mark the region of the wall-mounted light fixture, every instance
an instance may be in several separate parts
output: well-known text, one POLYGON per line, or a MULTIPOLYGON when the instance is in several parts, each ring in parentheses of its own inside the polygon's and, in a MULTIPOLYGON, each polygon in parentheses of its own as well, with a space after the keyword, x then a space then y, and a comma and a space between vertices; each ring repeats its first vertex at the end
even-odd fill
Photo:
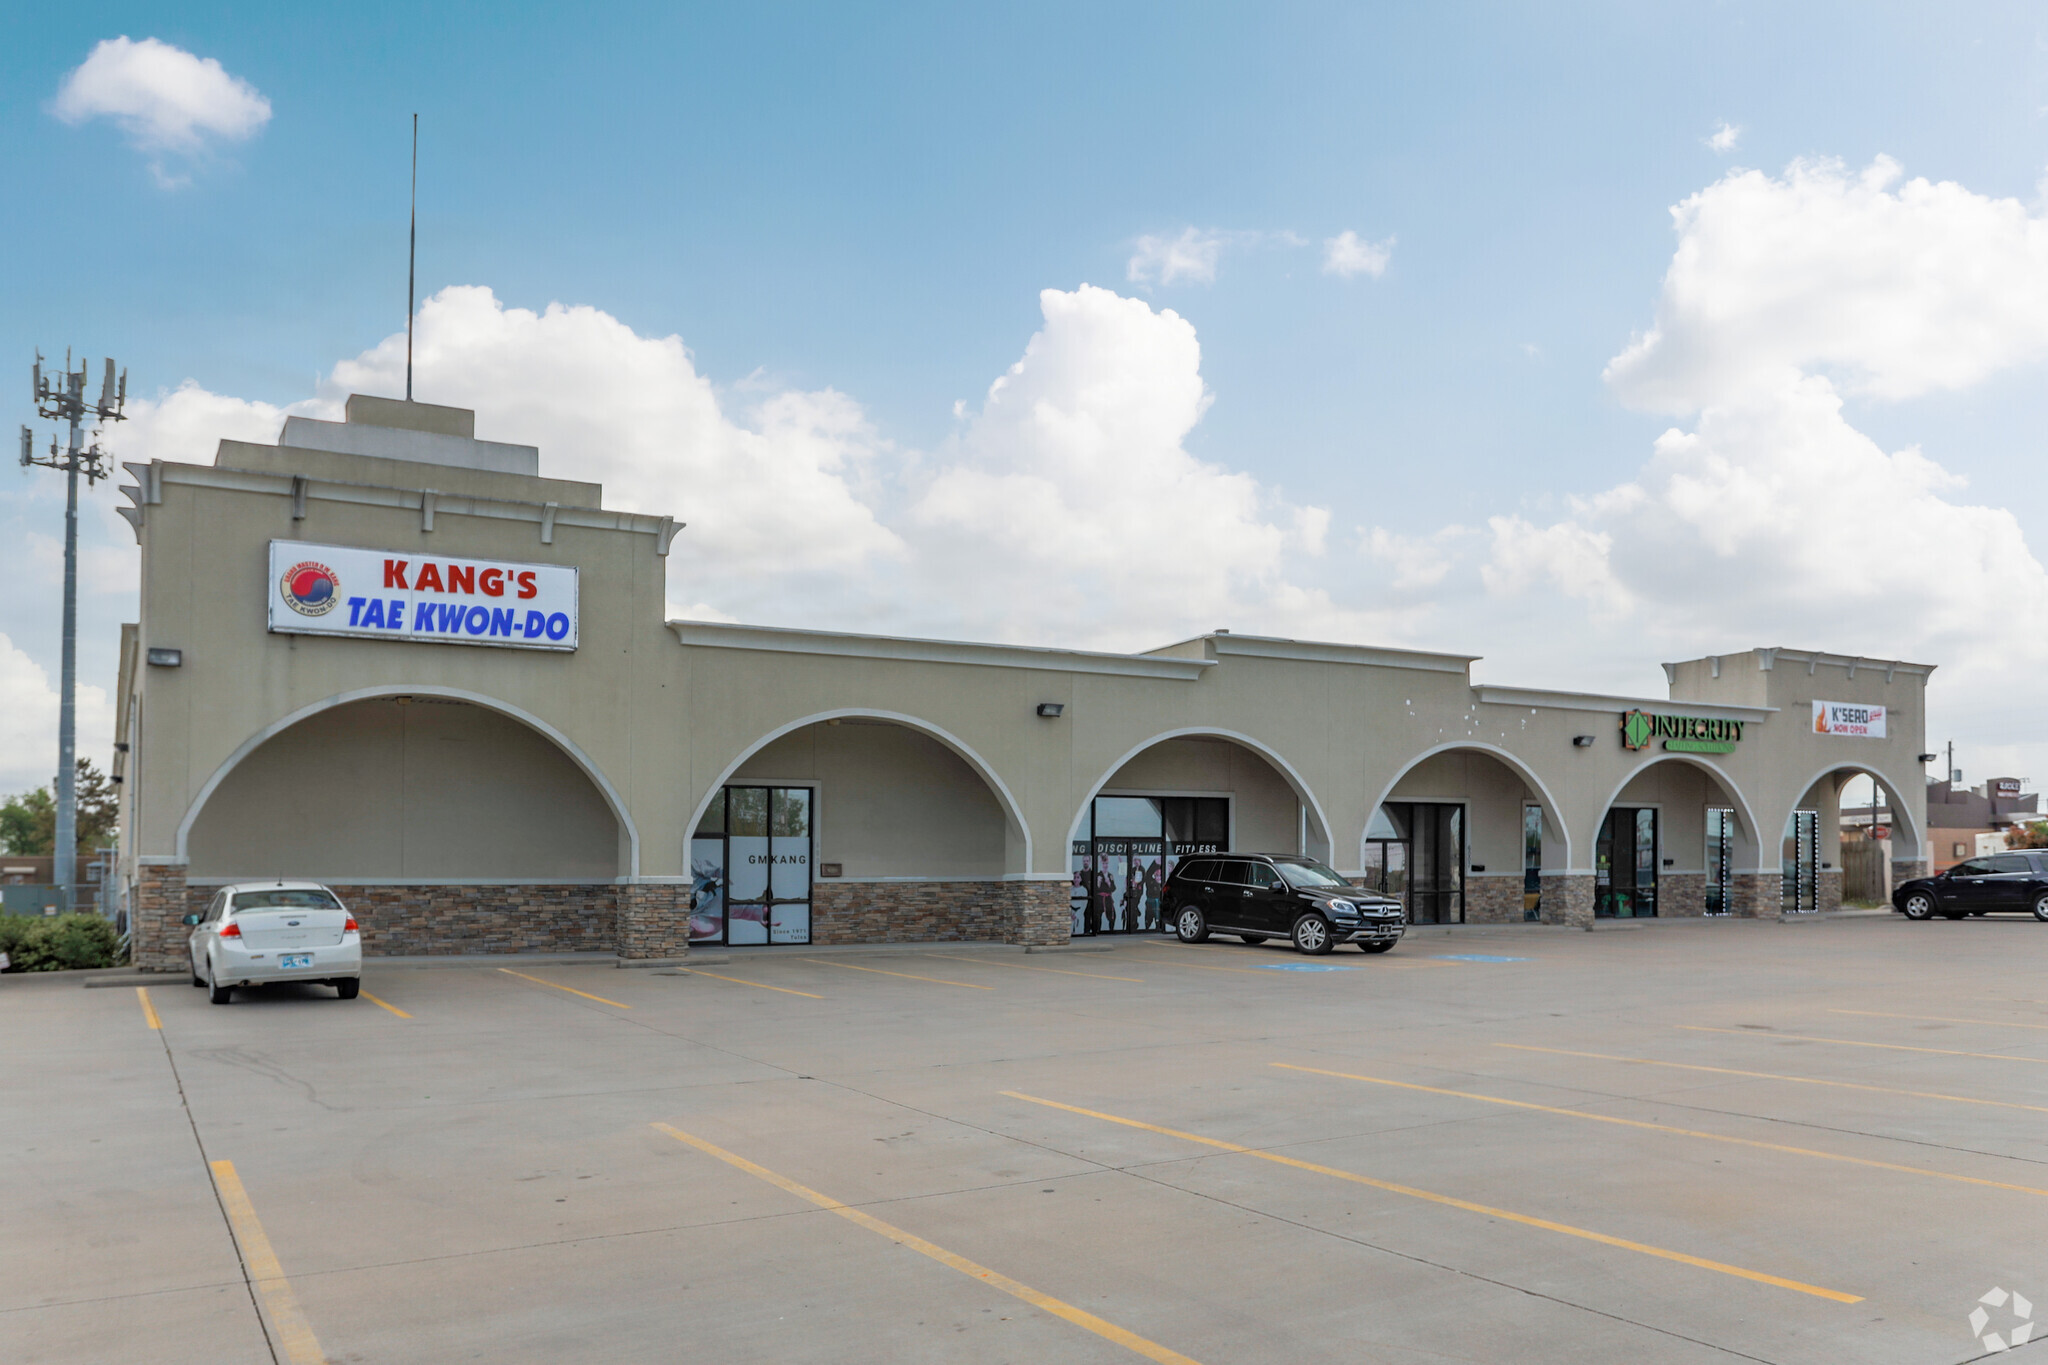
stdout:
POLYGON ((176 668, 182 666, 182 650, 174 648, 151 647, 146 650, 146 662, 152 666, 176 668))
POLYGON ((1937 753, 1922 753, 1917 756, 1919 762, 1923 764, 1929 763, 1934 761, 1941 756, 1937 753))
POLYGON ((1049 702, 1043 702, 1036 705, 1036 715, 1042 718, 1058 718, 1062 716, 1064 708, 1063 703, 1049 702))
POLYGON ((1574 748, 1589 748, 1595 743, 1595 737, 1591 735, 1575 735, 1571 741, 1574 748))
POLYGON ((115 751, 121 753, 126 753, 130 752, 130 745, 126 742, 115 742, 114 747, 115 751))
POLYGON ((1485 873, 1486 869, 1485 865, 1476 863, 1471 865, 1470 869, 1472 873, 1479 874, 1485 873))

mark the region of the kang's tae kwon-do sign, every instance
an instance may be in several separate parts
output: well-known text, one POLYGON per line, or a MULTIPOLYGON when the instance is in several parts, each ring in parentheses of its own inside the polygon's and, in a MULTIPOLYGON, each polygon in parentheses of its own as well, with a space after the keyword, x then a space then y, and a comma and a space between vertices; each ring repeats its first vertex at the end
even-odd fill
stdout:
POLYGON ((569 651, 578 647, 578 570, 572 567, 464 559, 274 540, 269 545, 268 628, 273 632, 484 645, 569 651))
POLYGON ((1831 702, 1815 699, 1813 703, 1814 732, 1825 735, 1886 738, 1886 712, 1884 707, 1859 704, 1831 702))

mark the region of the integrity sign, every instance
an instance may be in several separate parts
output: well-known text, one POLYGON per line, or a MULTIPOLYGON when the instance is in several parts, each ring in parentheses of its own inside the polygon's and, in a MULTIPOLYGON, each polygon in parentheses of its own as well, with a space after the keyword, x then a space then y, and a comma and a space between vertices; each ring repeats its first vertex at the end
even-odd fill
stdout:
POLYGON ((1620 732, 1624 748, 1633 751, 1643 750, 1661 738, 1665 750, 1678 752, 1729 753, 1741 739, 1744 722, 1714 718, 1658 715, 1632 710, 1620 716, 1620 732))
POLYGON ((270 542, 267 580, 268 628, 271 632, 573 651, 578 645, 579 577, 575 567, 464 559, 275 540, 270 542))

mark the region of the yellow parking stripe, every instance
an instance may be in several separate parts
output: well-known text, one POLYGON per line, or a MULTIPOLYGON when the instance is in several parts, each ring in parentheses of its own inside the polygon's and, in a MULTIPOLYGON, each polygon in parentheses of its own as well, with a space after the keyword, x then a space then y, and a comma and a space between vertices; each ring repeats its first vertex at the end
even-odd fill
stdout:
POLYGON ((615 1001, 505 968, 498 968, 500 972, 603 1004, 622 1009, 631 1009, 630 1005, 615 1001))
POLYGON ((700 969, 676 968, 679 971, 752 987, 802 996, 815 999, 823 999, 827 997, 812 993, 706 972, 700 969))
POLYGON ((231 1161, 217 1159, 209 1164, 247 1273, 259 1293, 286 1360, 293 1365, 323 1365, 327 1359, 303 1313, 231 1161))
POLYGON ((1084 972, 1068 969, 1057 969, 976 958, 970 958, 949 954, 925 953, 920 955, 940 960, 953 960, 973 963, 977 965, 994 966, 1020 970, 1028 970, 1142 984, 1142 979, 1107 974, 1084 972))
POLYGON ((1690 1025, 1676 1025, 1682 1029, 1754 1037, 1803 1041, 1810 1041, 1887 1050, 1900 1050, 1929 1054, 2048 1064, 2048 1059, 2007 1054, 1993 1054, 1803 1035, 1690 1025))
POLYGON ((1826 1012, 1837 1014, 1978 1025, 1997 1027, 2013 1027, 2042 1030, 2048 1030, 2048 1024, 1946 1017, 1846 1009, 1830 1009, 1826 1012))
POLYGON ((1287 1166, 1477 1214, 1595 1242, 1845 1304, 1863 1302, 1862 1297, 1724 1263, 1386 1181, 1278 1154, 1012 1091, 1002 1091, 1006 1096, 1287 1166))
POLYGON ((903 978, 975 989, 992 990, 994 987, 972 983, 966 983, 931 977, 857 966, 852 964, 818 959, 803 959, 804 962, 903 978))
POLYGON ((2048 1189, 1942 1172, 1933 1169, 1781 1144, 1578 1110, 1344 1072, 1272 1062, 1275 1067, 1314 1074, 1424 1092, 1546 1113, 1833 1161, 1957 1182, 2008 1190, 2048 1198, 2048 1189))
POLYGON ((664 1123, 652 1126, 685 1143, 732 1166, 897 1243, 1161 1365, 1198 1365, 1190 1358, 1088 1312, 956 1254, 707 1141, 664 1123))
POLYGON ((1518 1050, 1696 1071, 1741 1077, 1845 1088, 1910 1097, 2048 1113, 2048 1107, 1931 1092, 1927 1092, 1778 1073, 1769 1073, 1643 1058, 1525 1045, 1495 1043, 1494 1046, 1518 1050))
POLYGON ((136 992, 148 1029, 161 1030, 161 1022, 146 987, 137 987, 136 992))
POLYGON ((410 1019, 411 1015, 386 1001, 366 991, 358 991, 363 998, 401 1018, 410 1019))

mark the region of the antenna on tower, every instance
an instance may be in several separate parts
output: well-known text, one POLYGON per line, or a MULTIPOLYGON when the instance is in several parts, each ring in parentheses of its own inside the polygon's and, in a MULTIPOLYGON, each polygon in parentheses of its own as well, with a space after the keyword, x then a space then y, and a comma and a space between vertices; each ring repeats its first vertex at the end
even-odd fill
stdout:
POLYGON ((405 397, 409 403, 413 397, 413 319, 415 308, 416 254, 417 157, 418 143, 418 113, 413 114, 413 138, 411 184, 411 208, 409 226, 407 346, 406 386, 405 397))

